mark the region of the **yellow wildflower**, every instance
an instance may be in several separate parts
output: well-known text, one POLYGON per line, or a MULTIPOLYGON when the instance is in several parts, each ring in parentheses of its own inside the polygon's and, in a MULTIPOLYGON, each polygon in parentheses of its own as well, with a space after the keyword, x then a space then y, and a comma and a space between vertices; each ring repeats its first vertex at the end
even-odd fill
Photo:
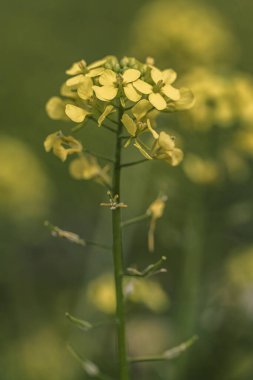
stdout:
POLYGON ((199 156, 193 154, 189 154, 184 161, 183 169, 185 173, 190 180, 195 183, 202 184, 209 184, 217 182, 219 178, 219 168, 216 162, 212 160, 208 159, 204 159, 199 156))
POLYGON ((152 106, 148 100, 144 99, 141 99, 131 110, 132 115, 133 113, 133 117, 131 117, 128 113, 124 113, 121 120, 128 132, 131 136, 135 137, 138 132, 142 132, 147 129, 147 124, 145 118, 148 113, 150 118, 150 111, 152 110, 152 106))
POLYGON ((118 74, 113 71, 109 69, 106 69, 99 78, 99 82, 101 86, 96 85, 92 87, 95 92, 97 98, 103 101, 109 101, 114 99, 118 94, 121 89, 127 98, 131 101, 136 102, 140 100, 141 96, 136 90, 133 85, 136 80, 141 76, 141 72, 136 69, 128 69, 122 74, 118 74))
POLYGON ((82 180, 82 179, 87 180, 93 179, 100 183, 105 184, 109 186, 111 182, 110 178, 108 174, 109 166, 107 165, 103 168, 101 168, 97 161, 95 157, 90 155, 83 155, 78 158, 74 159, 71 163, 69 169, 70 173, 75 179, 82 180))
POLYGON ((148 95, 149 102, 158 110, 162 110, 166 109, 167 105, 166 97, 167 98, 177 102, 180 98, 180 91, 172 86, 172 84, 175 80, 177 76, 176 71, 169 69, 162 71, 152 66, 151 73, 151 77, 154 84, 153 86, 147 83, 142 80, 138 80, 133 84, 136 89, 140 92, 148 95))
POLYGON ((165 161, 173 166, 176 166, 182 161, 183 157, 183 153, 181 149, 175 147, 175 138, 172 136, 163 131, 159 133, 158 133, 152 128, 149 119, 148 121, 148 127, 156 141, 153 145, 151 153, 152 157, 158 159, 165 160, 165 161))
POLYGON ((71 136, 64 136, 61 131, 58 131, 58 132, 48 135, 44 143, 45 150, 48 152, 52 150, 53 150, 53 153, 63 161, 65 161, 68 155, 76 153, 80 153, 82 150, 82 144, 71 136))

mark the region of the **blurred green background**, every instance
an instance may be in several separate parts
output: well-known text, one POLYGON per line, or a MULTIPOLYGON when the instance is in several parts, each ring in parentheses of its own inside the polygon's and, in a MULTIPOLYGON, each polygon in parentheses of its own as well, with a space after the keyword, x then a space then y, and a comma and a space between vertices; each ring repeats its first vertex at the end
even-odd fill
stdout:
MULTIPOLYGON (((140 59, 153 54, 158 66, 175 68, 183 85, 184 80, 201 83, 199 77, 190 73, 200 66, 226 79, 226 87, 233 75, 245 75, 251 92, 253 69, 252 37, 253 33, 253 3, 249 0, 219 0, 180 3, 168 1, 152 1, 145 0, 107 1, 19 1, 11 0, 1 5, 1 52, 0 213, 0 324, 0 378, 6 380, 83 379, 87 376, 66 350, 67 342, 73 344, 79 352, 100 364, 105 371, 113 375, 114 333, 111 326, 84 334, 69 324, 64 315, 66 311, 88 320, 108 318, 89 299, 90 281, 111 270, 111 257, 106 251, 80 248, 68 242, 54 239, 43 225, 45 219, 65 229, 78 233, 85 238, 110 243, 110 213, 98 205, 107 198, 104 189, 95 183, 74 180, 69 176, 67 166, 51 155, 44 152, 43 141, 46 135, 62 128, 67 131, 69 125, 50 120, 45 112, 45 104, 49 97, 57 95, 59 86, 65 79, 65 71, 73 62, 83 58, 89 62, 110 54, 121 56, 133 54, 140 59)), ((193 154, 187 164, 174 168, 156 162, 125 169, 123 183, 124 188, 123 199, 130 206, 123 214, 124 219, 142 214, 161 191, 169 196, 166 210, 156 229, 156 252, 150 255, 147 250, 147 222, 129 227, 124 234, 126 264, 144 266, 164 255, 168 256, 167 265, 168 273, 155 279, 168 295, 167 307, 151 309, 144 305, 132 305, 127 312, 130 350, 134 353, 148 352, 155 353, 167 349, 197 333, 201 339, 181 358, 169 363, 143 364, 132 368, 133 378, 166 379, 251 380, 253 373, 252 353, 253 349, 253 249, 252 234, 253 197, 252 154, 249 148, 237 149, 236 142, 242 128, 250 142, 252 124, 250 116, 242 119, 240 114, 225 120, 223 107, 221 120, 205 120, 210 126, 202 132, 202 122, 196 127, 196 115, 172 115, 159 121, 177 136, 185 152, 193 154), (215 166, 205 166, 207 161, 215 166)), ((113 142, 106 131, 88 129, 81 134, 85 145, 98 152, 110 154, 113 142)), ((240 97, 231 87, 229 91, 234 94, 232 110, 241 102, 248 105, 250 115, 253 96, 240 97)), ((218 88, 211 76, 206 86, 215 90, 204 104, 217 112, 213 102, 218 88)))

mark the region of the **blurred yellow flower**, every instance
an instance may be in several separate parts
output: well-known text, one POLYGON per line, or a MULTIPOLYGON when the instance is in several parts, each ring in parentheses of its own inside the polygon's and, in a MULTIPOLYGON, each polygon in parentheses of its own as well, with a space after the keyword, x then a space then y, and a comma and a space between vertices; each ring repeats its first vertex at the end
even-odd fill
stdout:
MULTIPOLYGON (((159 284, 153 280, 147 279, 128 279, 126 278, 124 282, 124 292, 126 299, 134 303, 142 304, 151 310, 158 313, 163 311, 169 306, 169 300, 166 293, 159 284)), ((113 275, 108 273, 106 273, 95 279, 89 283, 86 294, 88 301, 101 311, 108 314, 113 314, 115 311, 115 295, 113 275)))
POLYGON ((71 136, 64 136, 61 131, 58 131, 58 132, 48 135, 44 142, 44 147, 47 153, 53 149, 53 153, 64 162, 67 158, 67 156, 76 153, 80 153, 82 150, 82 144, 71 136))
POLYGON ((97 160, 94 156, 86 154, 79 157, 75 159, 70 163, 69 170, 71 175, 76 179, 81 180, 83 179, 88 180, 92 179, 100 183, 104 184, 108 186, 111 184, 111 180, 108 174, 109 167, 108 165, 103 168, 101 168, 97 161, 97 160))
POLYGON ((1 135, 0 140, 0 160, 3 164, 0 171, 0 214, 4 213, 6 218, 10 219, 16 222, 22 227, 25 222, 33 221, 39 218, 43 218, 47 214, 52 196, 52 188, 46 173, 38 158, 30 148, 25 143, 10 136, 5 135, 1 135))
POLYGON ((153 252, 155 246, 154 241, 154 237, 156 226, 157 220, 163 216, 164 211, 167 199, 167 197, 165 196, 159 196, 155 201, 151 203, 146 212, 151 218, 149 227, 148 238, 148 247, 150 252, 153 252))
POLYGON ((202 67, 197 67, 182 78, 185 84, 191 87, 196 99, 194 106, 189 112, 187 116, 182 115, 182 125, 189 126, 201 130, 207 130, 214 126, 226 127, 230 127, 235 124, 246 125, 253 122, 253 79, 251 76, 238 72, 220 75, 217 71, 211 71, 202 67))
POLYGON ((194 154, 189 154, 184 158, 183 169, 187 176, 192 182, 200 184, 208 184, 216 182, 219 178, 219 167, 217 163, 211 159, 204 159, 194 154))
POLYGON ((156 57, 160 64, 165 64, 169 61, 171 65, 181 71, 202 64, 209 67, 214 65, 228 63, 230 66, 237 56, 238 45, 224 18, 211 4, 207 5, 200 2, 189 0, 153 0, 144 5, 137 14, 134 21, 130 38, 133 53, 139 55, 143 59, 147 56, 151 55, 156 57))
POLYGON ((226 267, 226 271, 228 278, 232 285, 236 286, 237 288, 242 290, 248 287, 252 288, 253 284, 253 247, 250 246, 233 255, 228 261, 226 267))

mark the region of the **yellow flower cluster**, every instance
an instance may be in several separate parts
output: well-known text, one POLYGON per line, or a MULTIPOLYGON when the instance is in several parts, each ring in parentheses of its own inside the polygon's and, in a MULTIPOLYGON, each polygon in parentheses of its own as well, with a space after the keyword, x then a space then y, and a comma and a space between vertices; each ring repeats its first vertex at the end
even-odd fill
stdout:
MULTIPOLYGON (((108 56, 89 65, 83 60, 74 63, 66 72, 69 77, 61 87, 60 92, 61 97, 57 96, 52 97, 46 104, 46 111, 53 120, 67 120, 82 124, 89 120, 95 121, 98 126, 104 126, 104 123, 113 123, 114 130, 118 119, 114 118, 116 113, 120 112, 120 121, 129 135, 124 147, 129 146, 131 142, 147 159, 156 159, 163 160, 173 166, 177 165, 182 159, 182 152, 176 147, 173 138, 164 132, 156 133, 151 125, 160 112, 170 112, 190 108, 194 102, 192 93, 186 88, 179 89, 173 86, 177 76, 175 71, 171 69, 161 70, 154 66, 154 61, 149 58, 144 64, 134 58, 128 57, 119 60, 114 56, 108 56), (154 140, 152 145, 148 148, 140 139, 140 135, 147 131, 150 138, 154 140)), ((64 136, 61 131, 48 135, 44 143, 46 151, 52 150, 63 162, 68 156, 76 153, 80 156, 71 166, 70 171, 77 179, 98 178, 103 182, 108 182, 108 176, 93 159, 84 157, 82 144, 71 136, 64 136)))

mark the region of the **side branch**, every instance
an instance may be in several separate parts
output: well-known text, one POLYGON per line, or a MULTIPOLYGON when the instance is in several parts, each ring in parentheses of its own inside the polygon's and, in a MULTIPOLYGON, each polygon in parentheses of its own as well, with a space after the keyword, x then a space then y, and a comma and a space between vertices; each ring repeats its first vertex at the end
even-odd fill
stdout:
POLYGON ((144 159, 141 159, 137 161, 129 162, 130 163, 121 164, 121 168, 129 167, 132 166, 137 165, 143 163, 147 161, 151 161, 150 160, 146 158, 142 158, 144 159))

